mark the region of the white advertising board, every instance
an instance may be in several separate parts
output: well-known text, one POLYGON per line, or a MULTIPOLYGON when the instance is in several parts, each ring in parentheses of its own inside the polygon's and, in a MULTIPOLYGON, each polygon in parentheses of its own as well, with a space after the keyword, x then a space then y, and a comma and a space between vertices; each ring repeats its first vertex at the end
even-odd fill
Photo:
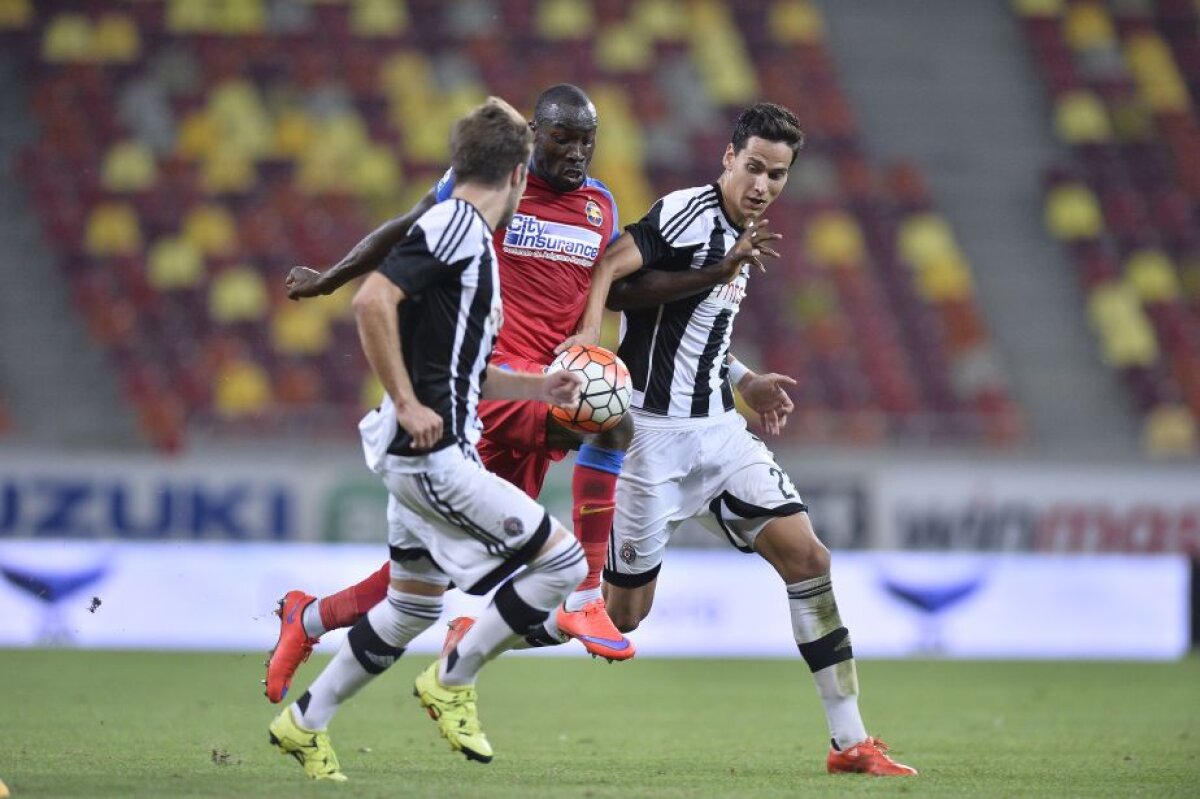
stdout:
MULTIPOLYGON (((834 560, 835 591, 857 654, 862 657, 1047 658, 1112 658, 1173 659, 1187 652, 1189 629, 1189 563, 1182 556, 874 553, 839 553, 834 560)), ((0 646, 52 645, 111 648, 267 650, 276 636, 275 601, 288 589, 301 587, 320 596, 358 581, 380 566, 386 554, 381 546, 303 544, 171 542, 156 543, 0 540, 0 646)), ((758 558, 728 550, 669 550, 651 617, 633 635, 643 656, 796 656, 784 590, 774 572, 758 558)), ((481 600, 455 592, 448 594, 446 619, 477 610, 481 600)), ((410 649, 426 653, 438 650, 445 627, 439 624, 418 638, 410 649)), ((545 650, 558 655, 581 655, 577 644, 545 650)), ((327 650, 340 643, 340 635, 330 634, 322 645, 327 650)))

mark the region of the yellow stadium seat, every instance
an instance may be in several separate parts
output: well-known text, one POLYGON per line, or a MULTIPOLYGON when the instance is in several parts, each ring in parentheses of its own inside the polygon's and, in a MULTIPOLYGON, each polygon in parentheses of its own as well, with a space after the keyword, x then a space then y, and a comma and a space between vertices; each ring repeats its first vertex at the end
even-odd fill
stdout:
POLYGON ((203 159, 220 148, 220 142, 215 121, 204 109, 188 114, 181 122, 175 145, 175 152, 183 158, 194 159, 203 159))
POLYGON ((925 262, 916 270, 915 283, 918 293, 930 303, 935 304, 964 300, 970 298, 974 292, 971 276, 966 264, 961 255, 955 252, 945 252, 931 258, 925 262))
POLYGON ((1055 110, 1055 129, 1061 140, 1069 144, 1093 143, 1109 141, 1112 137, 1112 129, 1106 108, 1100 98, 1089 91, 1080 90, 1067 93, 1058 100, 1055 110))
POLYGON ((61 13, 52 18, 44 29, 41 48, 42 59, 51 63, 88 61, 91 57, 93 29, 87 17, 81 14, 69 13, 61 13))
POLYGON ((33 11, 32 0, 0 0, 0 30, 19 30, 28 28, 33 19, 33 11))
POLYGON ((550 41, 587 39, 592 34, 595 24, 594 13, 590 0, 540 0, 537 7, 535 25, 538 32, 542 37, 550 41))
POLYGON ((276 117, 271 152, 273 156, 288 159, 296 159, 302 157, 312 145, 316 137, 315 122, 301 109, 292 108, 284 111, 276 117))
POLYGON ((137 213, 131 205, 121 202, 104 202, 96 206, 89 215, 85 231, 85 249, 89 254, 102 257, 135 255, 142 250, 142 236, 137 213))
POLYGON ((150 250, 147 261, 148 272, 147 277, 149 284, 160 291, 192 288, 202 283, 205 273, 205 264, 200 251, 192 244, 181 237, 165 236, 155 241, 150 250))
POLYGON ((1048 193, 1044 211, 1044 221, 1049 232, 1058 239, 1066 241, 1097 238, 1103 230, 1103 217, 1099 204, 1091 190, 1083 183, 1066 183, 1056 187, 1048 193))
POLYGON ((168 31, 174 33, 192 33, 213 30, 217 24, 216 20, 219 10, 218 6, 208 0, 167 0, 165 24, 168 31))
POLYGON ((106 154, 101 169, 101 185, 110 192, 139 192, 150 188, 157 182, 157 169, 154 155, 147 147, 137 140, 124 140, 113 145, 106 154))
POLYGON ((228 209, 222 205, 209 203, 192 207, 184 217, 182 225, 182 236, 206 256, 215 257, 224 257, 234 254, 238 246, 236 223, 228 209))
POLYGON ((1176 299, 1180 296, 1180 283, 1170 258, 1161 250, 1153 249, 1145 249, 1132 253, 1125 263, 1126 280, 1143 303, 1168 301, 1176 299))
POLYGON ((1089 50, 1115 46, 1116 39, 1111 19, 1106 8, 1099 2, 1085 2, 1069 5, 1063 24, 1065 39, 1074 50, 1089 50))
POLYGON ((224 150, 233 150, 253 159, 269 155, 274 138, 274 125, 255 85, 250 80, 228 80, 213 89, 208 102, 208 114, 215 126, 220 148, 224 150))
POLYGON ((371 37, 399 36, 409 27, 409 15, 406 0, 354 0, 351 6, 350 29, 356 36, 371 37))
POLYGON ((777 0, 769 7, 767 29, 773 40, 782 44, 793 44, 804 45, 822 42, 825 37, 823 18, 819 10, 806 0, 777 0))
POLYGON ((1197 454, 1198 448, 1197 424, 1195 418, 1186 407, 1175 405, 1162 405, 1148 413, 1143 424, 1142 444, 1144 453, 1153 457, 1170 458, 1191 457, 1197 454))
POLYGON ((1088 300, 1089 320, 1101 339, 1102 359, 1112 367, 1138 366, 1150 366, 1158 360, 1159 353, 1157 339, 1136 295, 1130 287, 1116 283, 1105 283, 1093 289, 1088 300))
POLYGON ((711 100, 718 105, 743 105, 754 100, 759 90, 755 69, 749 58, 739 32, 727 6, 714 0, 698 0, 691 7, 692 15, 690 33, 690 55, 698 70, 711 100))
POLYGON ((1013 8, 1019 16, 1030 17, 1057 17, 1062 14, 1064 6, 1064 0, 1013 0, 1013 8))
POLYGON ((360 392, 360 403, 363 410, 378 407, 381 403, 385 393, 382 385, 373 371, 369 370, 363 380, 360 392))
POLYGON ((920 266, 929 261, 947 254, 958 255, 958 248, 949 226, 940 215, 931 212, 912 215, 906 218, 900 223, 898 231, 898 247, 901 257, 911 265, 920 266))
POLYGON ((835 267, 855 267, 863 264, 866 258, 866 251, 862 232, 856 220, 844 211, 831 211, 816 215, 809 223, 806 233, 806 249, 809 259, 819 265, 835 267))
POLYGON ((269 306, 268 291, 260 272, 252 267, 244 265, 225 270, 214 277, 210 288, 208 302, 209 315, 216 323, 225 324, 246 321, 255 321, 265 317, 269 306))
POLYGON ((352 159, 347 177, 349 188, 356 194, 362 196, 392 196, 401 182, 401 168, 389 148, 371 145, 365 147, 352 159))
POLYGON ((685 4, 679 0, 641 0, 633 5, 630 14, 630 21, 636 27, 644 31, 656 40, 676 42, 681 41, 686 37, 689 26, 689 13, 685 4))
POLYGON ((391 98, 403 97, 417 90, 422 94, 427 93, 434 82, 432 65, 422 52, 410 50, 402 50, 385 59, 380 67, 379 82, 385 94, 391 98))
POLYGON ((268 409, 272 401, 272 389, 269 377, 263 368, 256 363, 245 360, 237 360, 225 365, 214 375, 213 396, 214 407, 218 414, 227 418, 236 418, 260 414, 268 409))
POLYGON ((1148 31, 1143 31, 1129 36, 1125 45, 1125 57, 1139 89, 1139 93, 1149 108, 1155 111, 1184 111, 1190 109, 1191 104, 1187 86, 1179 72, 1169 47, 1158 34, 1148 31))
POLYGON ((257 182, 257 174, 253 163, 248 156, 231 148, 219 148, 202 161, 199 182, 202 189, 209 194, 244 193, 250 191, 257 182))
POLYGON ((308 355, 321 353, 328 348, 331 337, 330 322, 325 310, 315 305, 306 302, 282 304, 276 311, 271 321, 271 339, 273 348, 278 352, 286 354, 308 355))
POLYGON ((101 16, 94 27, 92 37, 92 52, 94 60, 101 63, 128 63, 137 59, 141 54, 141 41, 139 29, 132 17, 122 14, 109 13, 101 16))
POLYGON ((629 22, 610 26, 601 31, 596 40, 594 47, 596 65, 606 71, 615 73, 644 71, 653 64, 654 58, 653 44, 648 31, 629 22))
POLYGON ((222 7, 217 20, 217 31, 229 35, 243 35, 261 33, 265 30, 266 18, 266 8, 263 0, 222 0, 215 0, 222 7))

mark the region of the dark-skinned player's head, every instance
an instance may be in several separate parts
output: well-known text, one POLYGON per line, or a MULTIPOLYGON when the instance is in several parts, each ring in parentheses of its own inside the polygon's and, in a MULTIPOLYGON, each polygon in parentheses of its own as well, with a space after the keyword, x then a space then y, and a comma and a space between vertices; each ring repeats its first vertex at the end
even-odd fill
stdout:
POLYGON ((791 166, 803 144, 804 136, 796 115, 783 106, 766 102, 753 105, 740 114, 723 158, 724 171, 719 181, 726 206, 735 222, 742 224, 749 219, 758 219, 786 185, 791 166))
POLYGON ((526 179, 526 167, 530 157, 533 138, 531 127, 522 115, 501 98, 489 97, 487 101, 474 109, 455 124, 451 137, 451 162, 456 179, 460 184, 473 183, 494 188, 507 188, 509 196, 505 214, 498 226, 502 227, 507 225, 524 190, 526 179))
POLYGON ((537 100, 531 127, 534 132, 534 145, 531 165, 533 173, 560 192, 572 191, 579 188, 585 181, 594 151, 598 119, 595 107, 582 89, 570 84, 558 84, 543 91, 537 100))

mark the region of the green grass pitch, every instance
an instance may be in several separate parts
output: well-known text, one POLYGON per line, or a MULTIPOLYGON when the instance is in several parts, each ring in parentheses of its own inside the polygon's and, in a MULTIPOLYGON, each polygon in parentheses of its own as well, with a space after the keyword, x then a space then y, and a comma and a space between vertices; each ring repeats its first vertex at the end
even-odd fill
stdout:
MULTIPOLYGON (((487 667, 480 682, 481 716, 498 756, 483 766, 451 753, 411 695, 411 681, 429 656, 406 658, 343 708, 330 731, 350 783, 308 783, 298 764, 268 746, 266 728, 275 710, 260 693, 262 655, 0 650, 0 775, 15 797, 274 797, 297 796, 392 797, 758 797, 860 795, 967 796, 1200 796, 1200 659, 1171 664, 1053 662, 866 661, 859 665, 867 727, 891 743, 896 757, 921 769, 921 777, 900 780, 823 774, 826 732, 811 680, 799 660, 642 660, 612 665, 590 659, 505 657, 487 667)), ((315 676, 324 661, 316 657, 302 670, 294 696, 315 676)))

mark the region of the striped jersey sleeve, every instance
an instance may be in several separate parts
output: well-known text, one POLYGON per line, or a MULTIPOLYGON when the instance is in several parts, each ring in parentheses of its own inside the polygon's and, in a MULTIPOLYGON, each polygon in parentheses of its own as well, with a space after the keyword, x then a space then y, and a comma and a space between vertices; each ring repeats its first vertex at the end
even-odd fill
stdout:
POLYGON ((479 245, 478 236, 467 235, 477 224, 477 214, 467 203, 439 203, 417 220, 409 234, 387 254, 378 271, 397 285, 410 297, 419 296, 438 284, 457 281, 465 267, 478 255, 479 245))

